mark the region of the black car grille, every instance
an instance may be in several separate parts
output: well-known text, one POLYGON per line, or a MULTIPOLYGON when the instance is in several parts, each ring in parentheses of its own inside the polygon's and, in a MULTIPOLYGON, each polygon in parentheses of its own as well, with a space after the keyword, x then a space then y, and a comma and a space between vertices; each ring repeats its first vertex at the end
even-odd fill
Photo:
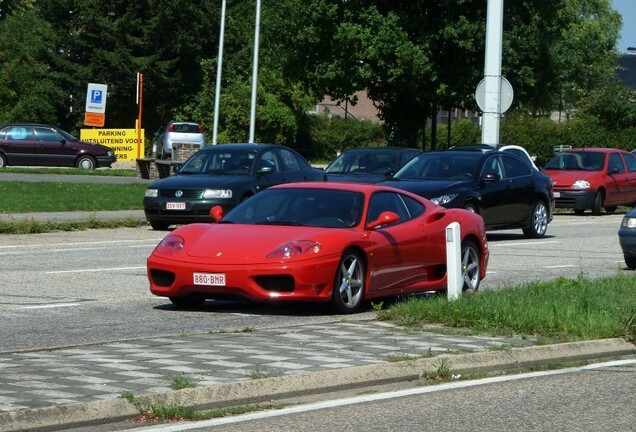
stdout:
POLYGON ((289 275, 270 275, 266 276, 257 276, 253 278, 259 286, 264 289, 268 291, 285 292, 293 292, 295 287, 295 283, 293 277, 289 275))
POLYGON ((204 190, 197 190, 167 189, 159 189, 159 196, 169 198, 201 198, 204 190), (175 195, 177 191, 181 191, 182 195, 178 197, 175 195))

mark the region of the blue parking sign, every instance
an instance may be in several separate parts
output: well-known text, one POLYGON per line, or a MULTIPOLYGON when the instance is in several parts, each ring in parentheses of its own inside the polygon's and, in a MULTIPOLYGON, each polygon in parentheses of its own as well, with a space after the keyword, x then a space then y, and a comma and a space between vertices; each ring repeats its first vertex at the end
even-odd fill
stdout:
POLYGON ((92 90, 91 93, 91 103, 94 103, 101 104, 103 99, 103 94, 101 90, 92 90))

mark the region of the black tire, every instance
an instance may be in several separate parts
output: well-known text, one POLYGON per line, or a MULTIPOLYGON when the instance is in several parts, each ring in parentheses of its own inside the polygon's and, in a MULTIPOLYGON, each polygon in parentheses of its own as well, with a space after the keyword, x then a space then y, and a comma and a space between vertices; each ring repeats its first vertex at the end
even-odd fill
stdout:
POLYGON ((6 157, 2 154, 0 154, 0 168, 3 168, 7 166, 7 161, 6 157))
POLYGON ((617 206, 612 206, 608 207, 604 207, 606 213, 613 213, 617 210, 617 206))
POLYGON ((635 270, 636 268, 636 256, 630 256, 624 255, 624 259, 627 266, 630 270, 635 270))
POLYGON ((466 203, 463 208, 468 211, 479 214, 477 207, 472 203, 466 203))
POLYGON ((462 242, 461 249, 461 270, 463 281, 463 286, 462 288, 463 292, 474 292, 478 290, 481 281, 480 276, 480 262, 481 254, 475 242, 471 240, 466 240, 462 242))
POLYGON ((546 204, 542 201, 538 201, 533 205, 530 224, 529 226, 523 229, 524 236, 527 238, 540 238, 545 236, 547 230, 548 222, 548 210, 546 204))
POLYGON ((170 301, 179 308, 193 309, 202 306, 206 299, 202 297, 194 295, 185 295, 187 296, 175 297, 169 297, 170 301))
POLYGON ((598 191, 594 200, 592 207, 592 214, 595 215, 600 215, 603 204, 604 199, 602 191, 598 191))
POLYGON ((336 270, 333 287, 332 298, 331 302, 333 307, 337 312, 350 314, 355 312, 361 307, 364 298, 365 278, 366 274, 365 263, 362 257, 358 252, 351 250, 347 250, 343 254, 336 270))
POLYGON ((168 229, 170 225, 169 223, 154 221, 149 221, 150 224, 154 231, 155 230, 166 230, 168 229))
POLYGON ((78 158, 76 162, 76 166, 79 168, 84 169, 95 169, 97 165, 96 161, 95 160, 92 156, 83 155, 78 158))

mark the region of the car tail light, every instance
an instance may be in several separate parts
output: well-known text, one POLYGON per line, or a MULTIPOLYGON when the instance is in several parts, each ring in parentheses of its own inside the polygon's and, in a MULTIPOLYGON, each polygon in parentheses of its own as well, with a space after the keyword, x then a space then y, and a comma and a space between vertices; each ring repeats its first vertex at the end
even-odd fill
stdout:
POLYGON ((203 134, 204 133, 204 129, 203 126, 199 125, 199 133, 203 134))
POLYGON ((170 124, 168 128, 168 132, 173 132, 174 130, 174 125, 172 124, 170 124))

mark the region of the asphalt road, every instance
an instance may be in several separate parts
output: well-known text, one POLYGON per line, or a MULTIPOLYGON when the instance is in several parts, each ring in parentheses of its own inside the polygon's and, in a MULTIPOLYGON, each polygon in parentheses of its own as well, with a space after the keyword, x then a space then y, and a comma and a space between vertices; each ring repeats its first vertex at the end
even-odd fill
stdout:
POLYGON ((287 408, 194 423, 189 422, 131 427, 131 423, 114 425, 109 430, 127 430, 131 432, 175 432, 188 430, 197 431, 237 432, 260 431, 296 432, 300 431, 325 432, 344 430, 354 432, 379 431, 520 431, 579 431, 620 432, 632 430, 636 421, 633 398, 636 390, 636 359, 626 359, 621 361, 601 363, 583 367, 494 377, 424 386, 412 383, 385 392, 372 389, 347 396, 323 398, 324 400, 298 404, 300 398, 284 401, 289 404, 287 408))
MULTIPOLYGON (((0 352, 56 347, 161 335, 174 335, 234 329, 285 326, 297 323, 318 322, 335 319, 328 308, 320 305, 257 305, 223 302, 208 302, 198 311, 181 311, 174 309, 167 299, 155 297, 149 293, 145 270, 145 260, 155 246, 166 233, 143 227, 27 235, 0 235, 0 257, 3 269, 0 287, 0 315, 3 321, 0 331, 0 352)), ((595 216, 577 216, 573 215, 557 215, 549 227, 547 239, 525 240, 520 230, 492 233, 488 235, 491 254, 488 276, 482 283, 482 289, 500 289, 532 281, 583 275, 593 277, 623 273, 636 274, 625 269, 617 235, 622 214, 595 216)), ((364 312, 358 318, 373 316, 373 312, 364 312)))

